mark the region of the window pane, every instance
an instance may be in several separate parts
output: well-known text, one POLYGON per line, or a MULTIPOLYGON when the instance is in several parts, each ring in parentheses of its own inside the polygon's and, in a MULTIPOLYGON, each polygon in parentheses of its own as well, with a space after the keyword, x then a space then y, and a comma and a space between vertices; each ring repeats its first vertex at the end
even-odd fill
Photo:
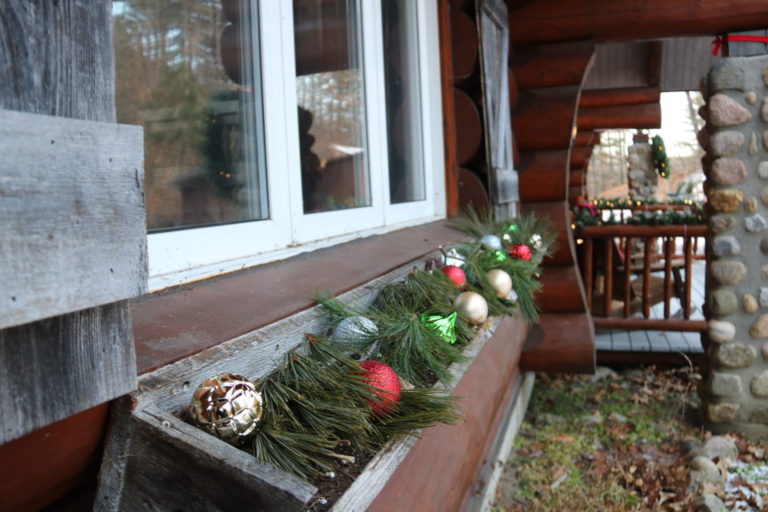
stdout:
POLYGON ((387 124, 389 148, 389 166, 390 202, 394 203, 425 200, 423 156, 421 152, 422 148, 421 113, 416 8, 416 2, 409 0, 382 0, 385 65, 387 124))
POLYGON ((148 228, 154 230, 226 223, 267 218, 269 214, 264 157, 259 69, 253 66, 256 40, 252 31, 258 26, 256 12, 251 12, 249 0, 222 0, 172 1, 127 0, 112 2, 116 72, 116 99, 118 122, 144 126, 145 154, 145 198, 148 228))
POLYGON ((359 16, 359 2, 355 0, 294 0, 293 5, 302 186, 304 213, 311 213, 371 205, 367 164, 362 53, 359 16))

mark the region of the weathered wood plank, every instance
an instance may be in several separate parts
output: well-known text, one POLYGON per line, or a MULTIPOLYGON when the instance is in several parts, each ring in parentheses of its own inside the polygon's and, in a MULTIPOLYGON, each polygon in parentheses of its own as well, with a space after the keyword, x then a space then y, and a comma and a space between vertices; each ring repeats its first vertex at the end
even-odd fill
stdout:
POLYGON ((22 2, 0 2, 0 77, 0 108, 82 119, 115 121, 114 76, 112 41, 111 0, 26 0, 22 2))
POLYGON ((136 388, 135 359, 132 343, 124 342, 130 330, 130 318, 127 310, 120 303, 102 307, 98 316, 87 311, 6 329, 0 332, 0 445, 36 429, 129 392, 136 388))
POLYGON ((0 226, 0 282, 0 328, 16 325, 138 296, 146 291, 147 274, 145 218, 143 199, 143 141, 140 127, 95 122, 0 110, 0 226))

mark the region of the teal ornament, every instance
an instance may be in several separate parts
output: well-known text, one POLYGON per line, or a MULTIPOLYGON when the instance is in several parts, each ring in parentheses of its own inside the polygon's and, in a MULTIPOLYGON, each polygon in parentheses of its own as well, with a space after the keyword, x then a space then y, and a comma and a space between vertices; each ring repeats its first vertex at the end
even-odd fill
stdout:
POLYGON ((502 250, 502 242, 498 236, 489 234, 482 237, 480 242, 485 249, 492 250, 502 250))
POLYGON ((421 314, 420 319, 421 323, 435 332, 446 342, 453 345, 457 340, 455 329, 455 324, 458 314, 455 312, 446 316, 421 314))

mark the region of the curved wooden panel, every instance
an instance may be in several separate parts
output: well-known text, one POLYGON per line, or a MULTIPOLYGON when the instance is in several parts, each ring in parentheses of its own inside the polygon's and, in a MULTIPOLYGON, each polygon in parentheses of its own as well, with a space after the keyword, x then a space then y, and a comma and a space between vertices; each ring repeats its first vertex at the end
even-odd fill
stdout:
POLYGON ((470 97, 464 92, 454 87, 453 91, 454 107, 456 126, 456 152, 457 164, 461 165, 473 159, 480 152, 482 141, 482 119, 477 107, 470 97))
POLYGON ((520 99, 516 108, 512 110, 513 120, 513 126, 520 148, 528 150, 551 149, 564 149, 570 146, 575 118, 579 87, 575 86, 521 91, 520 99))
POLYGON ((534 327, 527 340, 520 361, 521 370, 528 371, 544 372, 595 373, 596 355, 594 343, 594 329, 590 313, 565 313, 555 314, 542 313, 540 320, 540 325, 534 327))
POLYGON ((565 43, 544 44, 516 47, 510 60, 517 79, 518 87, 522 89, 562 86, 580 84, 593 59, 595 44, 592 39, 582 41, 569 41, 565 43))
POLYGON ((585 308, 582 299, 582 290, 580 276, 578 269, 574 264, 567 266, 550 266, 543 269, 541 280, 542 292, 538 297, 539 305, 542 312, 584 312, 585 308))
POLYGON ((661 108, 660 103, 645 103, 645 104, 579 108, 577 126, 582 130, 625 128, 661 128, 661 108))
POLYGON ((525 202, 534 201, 563 201, 566 197, 566 170, 568 163, 568 150, 543 150, 541 151, 522 151, 517 167, 519 174, 519 185, 521 201, 525 202))
POLYGON ((462 11, 457 9, 452 9, 450 14, 451 22, 452 55, 453 71, 453 78, 454 84, 464 82, 472 79, 472 75, 478 63, 478 56, 479 44, 476 24, 470 16, 462 11))
POLYGON ((659 87, 630 87, 628 88, 582 90, 579 105, 580 108, 587 107, 627 105, 649 103, 659 103, 661 91, 659 87))

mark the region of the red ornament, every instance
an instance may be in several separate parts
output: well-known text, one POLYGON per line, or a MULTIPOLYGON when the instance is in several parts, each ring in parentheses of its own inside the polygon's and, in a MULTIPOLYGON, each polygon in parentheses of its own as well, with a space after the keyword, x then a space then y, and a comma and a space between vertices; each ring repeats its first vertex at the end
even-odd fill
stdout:
POLYGON ((466 277, 464 271, 460 268, 456 266, 451 265, 447 265, 441 268, 441 272, 445 274, 450 282, 457 287, 462 288, 466 285, 466 277))
POLYGON ((368 401, 373 411, 373 415, 378 416, 384 416, 392 412, 399 401, 401 390, 400 382, 398 377, 392 368, 385 364, 377 361, 367 360, 360 363, 361 368, 365 371, 364 376, 364 381, 373 388, 377 399, 368 401))
POLYGON ((508 253, 511 258, 523 260, 528 261, 531 259, 531 250, 527 245, 523 244, 518 244, 510 247, 508 253))

